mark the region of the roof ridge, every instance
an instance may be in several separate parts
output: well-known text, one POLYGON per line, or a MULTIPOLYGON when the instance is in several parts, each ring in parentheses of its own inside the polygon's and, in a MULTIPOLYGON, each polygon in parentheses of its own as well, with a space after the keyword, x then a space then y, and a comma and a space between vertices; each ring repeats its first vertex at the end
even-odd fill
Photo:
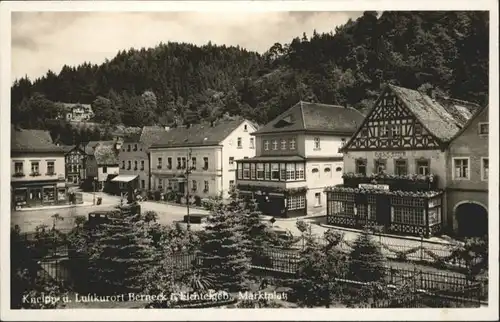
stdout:
POLYGON ((304 102, 300 101, 300 110, 302 121, 303 129, 306 130, 307 130, 306 124, 305 121, 304 111, 303 107, 303 103, 304 102))

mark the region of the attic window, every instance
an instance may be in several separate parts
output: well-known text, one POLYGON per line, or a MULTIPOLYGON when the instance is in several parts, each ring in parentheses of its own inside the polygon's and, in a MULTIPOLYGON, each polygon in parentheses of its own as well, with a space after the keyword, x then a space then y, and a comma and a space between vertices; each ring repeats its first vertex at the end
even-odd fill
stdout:
POLYGON ((247 132, 248 131, 247 126, 245 123, 244 127, 244 131, 247 132))
POLYGON ((274 127, 280 128, 283 127, 293 124, 293 120, 291 115, 288 116, 280 120, 276 123, 275 123, 274 127))

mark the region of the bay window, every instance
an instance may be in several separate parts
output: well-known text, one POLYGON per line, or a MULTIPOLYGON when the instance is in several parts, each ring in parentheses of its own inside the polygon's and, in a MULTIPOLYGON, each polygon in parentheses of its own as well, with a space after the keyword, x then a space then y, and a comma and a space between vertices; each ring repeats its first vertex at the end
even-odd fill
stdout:
POLYGON ((256 165, 255 163, 251 163, 250 166, 251 171, 250 169, 251 174, 250 176, 253 181, 256 177, 256 165))
POLYGON ((279 180, 279 164, 277 163, 272 163, 271 166, 271 179, 274 180, 279 180))
POLYGON ((248 163, 244 163, 243 166, 243 179, 250 179, 250 164, 248 163))
POLYGON ((294 181, 295 179, 295 164, 291 163, 287 163, 286 166, 286 180, 289 181, 294 181))
POLYGON ((296 164, 295 175, 295 179, 298 180, 303 180, 306 178, 304 177, 305 165, 302 163, 298 163, 296 164))
POLYGON ((281 181, 285 181, 286 179, 286 164, 282 163, 280 165, 280 179, 281 181))
POLYGON ((262 163, 257 163, 257 180, 264 180, 264 164, 262 163))
POLYGON ((267 164, 264 164, 265 168, 265 180, 270 180, 271 174, 270 168, 270 164, 269 163, 265 163, 267 164))

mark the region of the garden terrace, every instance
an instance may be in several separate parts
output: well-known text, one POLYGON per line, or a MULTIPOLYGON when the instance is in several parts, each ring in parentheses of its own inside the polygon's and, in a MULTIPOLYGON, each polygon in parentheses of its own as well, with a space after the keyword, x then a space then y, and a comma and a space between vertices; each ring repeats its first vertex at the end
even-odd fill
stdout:
POLYGON ((431 190, 437 189, 438 177, 435 175, 416 175, 418 174, 409 175, 376 174, 369 175, 354 173, 345 173, 343 176, 344 186, 353 188, 357 188, 361 184, 379 184, 388 185, 390 190, 406 190, 410 191, 431 190))
POLYGON ((327 223, 333 225, 359 228, 366 227, 381 226, 383 231, 399 234, 406 234, 429 237, 437 234, 442 230, 443 191, 410 191, 354 188, 337 186, 324 189, 327 196, 327 223))

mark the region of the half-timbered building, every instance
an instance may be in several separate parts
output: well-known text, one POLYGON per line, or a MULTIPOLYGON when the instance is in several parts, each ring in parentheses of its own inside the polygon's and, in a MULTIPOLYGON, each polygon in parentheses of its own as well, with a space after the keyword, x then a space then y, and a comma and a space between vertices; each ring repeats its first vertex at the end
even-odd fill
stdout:
POLYGON ((419 91, 388 85, 382 92, 362 124, 341 150, 344 154, 344 185, 327 188, 327 220, 329 224, 354 227, 375 226, 382 226, 386 231, 398 233, 429 236, 441 231, 447 226, 449 221, 445 214, 444 190, 446 186, 447 146, 456 133, 464 126, 478 106, 474 104, 447 98, 432 97, 419 91))
POLYGON ((354 132, 363 120, 363 115, 355 109, 331 105, 305 102, 301 101, 252 134, 256 137, 256 157, 237 160, 237 187, 240 194, 256 200, 261 211, 267 215, 279 217, 291 217, 326 214, 326 202, 325 187, 342 181, 342 171, 343 159, 339 149, 354 132))

